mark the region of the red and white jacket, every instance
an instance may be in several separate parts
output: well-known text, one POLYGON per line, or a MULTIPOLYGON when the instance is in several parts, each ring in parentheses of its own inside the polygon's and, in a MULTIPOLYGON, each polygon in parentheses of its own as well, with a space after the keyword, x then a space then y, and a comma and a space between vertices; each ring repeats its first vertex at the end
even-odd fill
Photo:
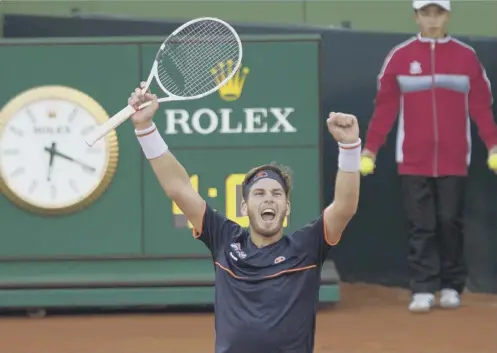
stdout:
POLYGON ((378 78, 378 90, 375 103, 375 109, 366 135, 365 148, 376 154, 385 141, 397 118, 399 118, 396 148, 396 156, 399 174, 429 176, 466 175, 470 161, 471 149, 470 116, 477 126, 479 134, 488 149, 497 146, 497 129, 492 112, 492 94, 489 80, 473 48, 452 37, 435 40, 422 37, 418 35, 393 48, 385 60, 378 78))

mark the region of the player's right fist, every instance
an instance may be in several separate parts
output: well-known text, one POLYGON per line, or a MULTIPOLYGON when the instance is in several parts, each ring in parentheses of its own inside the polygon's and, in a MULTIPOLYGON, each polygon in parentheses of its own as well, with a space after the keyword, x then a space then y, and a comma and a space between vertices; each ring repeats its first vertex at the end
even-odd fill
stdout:
POLYGON ((153 94, 148 90, 144 92, 143 89, 145 86, 145 82, 141 82, 140 87, 137 87, 134 92, 132 92, 128 100, 128 104, 134 107, 137 111, 131 117, 132 122, 137 130, 146 129, 152 125, 152 120, 157 110, 159 105, 157 100, 157 96, 153 94), (139 106, 150 101, 150 104, 139 111, 139 106))

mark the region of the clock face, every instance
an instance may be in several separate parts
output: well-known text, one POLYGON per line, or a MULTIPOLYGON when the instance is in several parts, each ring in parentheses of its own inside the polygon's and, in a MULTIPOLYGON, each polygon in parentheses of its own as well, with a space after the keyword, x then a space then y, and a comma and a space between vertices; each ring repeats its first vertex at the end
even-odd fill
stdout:
POLYGON ((61 97, 33 97, 9 112, 8 118, 4 116, 0 133, 0 176, 7 189, 23 202, 36 208, 47 210, 60 210, 75 206, 91 196, 100 186, 108 173, 111 153, 113 148, 117 148, 109 138, 104 138, 91 147, 85 143, 84 137, 101 122, 101 116, 97 116, 91 104, 87 108, 85 100, 72 99, 69 95, 61 97))

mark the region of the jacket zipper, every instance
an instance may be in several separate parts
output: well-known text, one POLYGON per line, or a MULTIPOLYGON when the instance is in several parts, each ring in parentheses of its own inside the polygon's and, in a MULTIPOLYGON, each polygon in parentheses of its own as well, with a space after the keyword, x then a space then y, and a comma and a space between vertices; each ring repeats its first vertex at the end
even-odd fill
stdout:
POLYGON ((434 170, 433 168, 434 176, 437 177, 438 175, 438 132, 437 109, 435 91, 435 47, 436 45, 434 41, 431 44, 431 57, 432 79, 432 105, 433 109, 434 131, 434 138, 435 142, 434 151, 434 170))

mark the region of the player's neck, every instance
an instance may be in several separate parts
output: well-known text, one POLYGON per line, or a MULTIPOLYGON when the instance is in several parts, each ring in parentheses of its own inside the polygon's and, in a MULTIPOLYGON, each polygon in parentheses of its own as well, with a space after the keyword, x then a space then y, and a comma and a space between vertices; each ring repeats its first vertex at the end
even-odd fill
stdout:
POLYGON ((281 239, 283 235, 283 230, 282 230, 273 236, 269 237, 266 237, 259 234, 251 230, 251 235, 250 233, 251 240, 254 245, 259 248, 263 248, 264 247, 272 244, 275 243, 281 239))
POLYGON ((434 33, 430 33, 427 31, 420 30, 421 37, 429 39, 442 39, 446 37, 447 36, 447 32, 444 30, 439 31, 434 33))

